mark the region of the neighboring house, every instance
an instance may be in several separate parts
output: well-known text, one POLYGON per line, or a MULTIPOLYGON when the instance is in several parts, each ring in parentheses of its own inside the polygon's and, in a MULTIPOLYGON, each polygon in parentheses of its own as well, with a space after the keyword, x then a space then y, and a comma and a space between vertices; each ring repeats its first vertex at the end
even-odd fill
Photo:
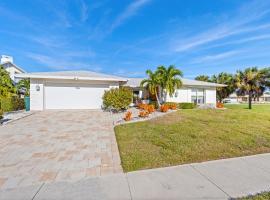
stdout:
MULTIPOLYGON (((248 103, 248 95, 242 96, 237 96, 237 94, 236 93, 232 93, 228 98, 224 99, 224 102, 227 103, 248 103)), ((252 98, 252 102, 255 103, 270 103, 270 92, 264 92, 264 94, 258 98, 252 98)))
MULTIPOLYGON (((19 74, 15 77, 22 78, 30 78, 30 109, 33 110, 56 109, 100 109, 102 105, 102 97, 105 90, 123 85, 129 86, 133 88, 134 92, 141 96, 146 95, 146 90, 140 87, 140 83, 141 79, 126 78, 110 75, 88 71, 64 71, 62 72, 47 72, 35 73, 19 74)), ((207 103, 212 104, 216 104, 216 87, 223 87, 223 85, 192 80, 182 79, 184 87, 176 91, 173 97, 168 97, 166 101, 183 102, 195 102, 199 104, 207 103)))
MULTIPOLYGON (((227 85, 213 83, 194 80, 187 79, 181 78, 183 86, 180 89, 176 90, 172 97, 168 94, 166 98, 167 102, 192 102, 196 104, 216 104, 216 88, 219 87, 224 87, 227 85)), ((145 89, 140 88, 140 84, 143 79, 144 78, 130 78, 126 84, 125 85, 132 87, 134 92, 134 95, 136 95, 141 99, 148 99, 150 95, 148 91, 145 89)))
POLYGON ((4 68, 8 73, 9 71, 10 78, 16 83, 20 80, 17 78, 16 77, 17 74, 25 73, 25 71, 24 70, 13 63, 13 57, 4 55, 2 55, 1 58, 0 63, 4 68))

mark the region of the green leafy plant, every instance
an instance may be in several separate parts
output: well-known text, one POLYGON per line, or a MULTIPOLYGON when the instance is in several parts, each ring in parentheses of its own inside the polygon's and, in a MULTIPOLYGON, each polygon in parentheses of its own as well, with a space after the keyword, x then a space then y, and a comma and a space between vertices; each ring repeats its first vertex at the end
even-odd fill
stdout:
POLYGON ((18 90, 21 89, 25 91, 25 96, 29 96, 30 94, 30 79, 23 79, 19 81, 16 86, 18 90))
POLYGON ((0 98, 0 109, 5 112, 20 110, 24 109, 24 99, 20 98, 17 96, 14 96, 10 97, 0 98))
POLYGON ((127 109, 132 102, 133 95, 131 89, 127 87, 122 87, 118 88, 113 88, 105 92, 102 98, 103 98, 103 105, 105 109, 113 109, 117 111, 127 109))
POLYGON ((193 109, 197 106, 193 103, 179 103, 178 106, 179 109, 193 109))
POLYGON ((4 111, 0 110, 0 120, 3 119, 3 112, 4 111))

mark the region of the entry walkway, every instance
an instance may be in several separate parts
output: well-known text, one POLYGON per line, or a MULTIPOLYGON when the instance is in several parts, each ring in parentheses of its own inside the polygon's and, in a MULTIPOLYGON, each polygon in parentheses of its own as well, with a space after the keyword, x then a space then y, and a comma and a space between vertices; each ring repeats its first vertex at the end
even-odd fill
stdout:
POLYGON ((118 199, 116 200, 127 199, 137 200, 144 199, 184 199, 182 200, 199 199, 229 199, 232 197, 238 197, 270 190, 270 154, 263 154, 253 156, 236 158, 198 163, 165 168, 138 171, 125 174, 117 174, 92 178, 82 180, 74 182, 43 183, 39 185, 9 190, 2 190, 0 193, 0 199, 23 199, 28 200, 32 199, 39 200, 48 200, 52 199, 59 200, 69 200, 74 199, 78 200, 101 199, 118 199))

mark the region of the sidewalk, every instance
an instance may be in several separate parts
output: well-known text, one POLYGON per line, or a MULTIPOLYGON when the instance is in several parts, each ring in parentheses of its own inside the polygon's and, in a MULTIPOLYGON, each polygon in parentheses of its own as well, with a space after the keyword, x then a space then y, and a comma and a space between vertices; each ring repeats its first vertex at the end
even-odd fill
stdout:
POLYGON ((119 200, 124 199, 130 199, 134 200, 145 199, 181 199, 185 200, 210 199, 228 199, 232 197, 244 196, 270 190, 270 154, 259 155, 198 163, 165 168, 138 171, 125 174, 118 174, 82 180, 77 182, 61 182, 50 184, 43 183, 39 185, 11 190, 4 190, 0 191, 0 200, 6 199, 43 200, 48 200, 52 199, 59 200, 68 200, 74 199, 78 200, 101 199, 115 199, 119 200))

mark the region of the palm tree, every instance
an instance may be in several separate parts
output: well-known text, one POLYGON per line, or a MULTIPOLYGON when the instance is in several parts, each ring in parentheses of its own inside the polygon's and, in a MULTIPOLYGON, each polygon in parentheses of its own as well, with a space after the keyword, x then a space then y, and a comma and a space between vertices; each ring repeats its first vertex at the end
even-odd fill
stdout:
POLYGON ((195 80, 201 81, 210 82, 210 77, 206 75, 200 75, 196 77, 195 76, 195 80))
POLYGON ((171 65, 167 68, 163 66, 159 66, 157 69, 158 78, 160 82, 161 91, 162 91, 161 93, 163 101, 166 102, 167 96, 168 94, 172 97, 175 92, 175 90, 180 88, 182 86, 182 82, 180 78, 180 77, 184 76, 183 75, 182 71, 174 67, 176 66, 173 65, 171 65))
POLYGON ((248 68, 243 71, 239 70, 237 71, 236 78, 236 84, 238 88, 238 89, 237 93, 241 95, 248 95, 248 99, 249 109, 253 108, 252 107, 252 98, 261 95, 262 93, 261 91, 267 89, 265 88, 270 86, 270 68, 265 68, 260 70, 256 67, 251 67, 253 68, 248 68))
POLYGON ((228 86, 224 87, 217 88, 217 97, 220 102, 225 98, 226 98, 235 91, 236 87, 235 84, 235 80, 233 75, 228 73, 223 72, 212 76, 210 82, 218 83, 219 84, 224 84, 228 86))
POLYGON ((30 92, 30 80, 28 79, 23 79, 21 80, 20 80, 16 86, 18 89, 19 91, 19 89, 23 89, 25 92, 25 96, 29 96, 30 92))
POLYGON ((148 76, 148 78, 147 79, 143 79, 141 82, 141 87, 145 87, 144 86, 148 89, 151 94, 155 95, 158 105, 159 108, 160 105, 160 101, 158 95, 158 91, 160 86, 160 82, 158 74, 155 72, 150 71, 152 70, 147 70, 146 73, 148 76))

